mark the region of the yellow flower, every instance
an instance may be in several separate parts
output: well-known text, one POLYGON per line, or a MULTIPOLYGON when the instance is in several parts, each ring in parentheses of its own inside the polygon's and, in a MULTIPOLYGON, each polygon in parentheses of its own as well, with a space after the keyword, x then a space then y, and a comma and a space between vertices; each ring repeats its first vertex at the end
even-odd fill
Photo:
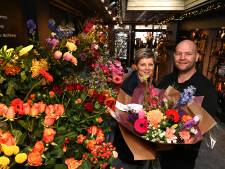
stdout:
POLYGON ((152 110, 148 112, 147 113, 146 115, 148 120, 153 127, 158 128, 158 124, 160 123, 163 118, 163 113, 158 109, 154 110, 152 110))
POLYGON ((5 155, 9 156, 13 155, 14 151, 14 147, 12 146, 8 146, 4 144, 2 144, 2 151, 3 151, 5 155))
POLYGON ((9 158, 4 156, 1 156, 0 159, 0 166, 6 167, 10 162, 9 158))
POLYGON ((16 155, 15 158, 15 162, 20 164, 24 163, 27 159, 27 154, 25 153, 20 153, 16 155))
POLYGON ((11 147, 13 147, 13 153, 14 155, 18 154, 20 150, 18 146, 15 145, 11 147))
POLYGON ((37 77, 39 74, 40 69, 48 70, 48 64, 46 60, 44 59, 39 60, 39 61, 34 59, 33 61, 32 59, 32 65, 31 69, 32 75, 33 78, 37 77))
POLYGON ((30 46, 27 46, 23 48, 19 51, 19 56, 21 56, 27 54, 33 47, 33 45, 28 45, 30 46))
POLYGON ((69 51, 76 51, 77 50, 77 46, 73 43, 71 42, 67 42, 66 44, 66 48, 67 47, 69 51))

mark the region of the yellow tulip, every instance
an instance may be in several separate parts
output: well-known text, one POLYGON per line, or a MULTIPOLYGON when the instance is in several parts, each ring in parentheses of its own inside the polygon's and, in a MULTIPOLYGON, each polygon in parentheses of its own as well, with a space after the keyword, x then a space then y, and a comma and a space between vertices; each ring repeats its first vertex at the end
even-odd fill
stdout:
POLYGON ((15 156, 15 162, 19 164, 20 164, 24 163, 27 159, 27 154, 25 153, 20 153, 15 156))
POLYGON ((3 151, 5 155, 9 156, 13 155, 14 151, 14 150, 13 146, 8 146, 4 144, 2 144, 2 151, 3 151))
POLYGON ((4 156, 1 156, 0 159, 0 166, 6 167, 10 162, 9 158, 4 156))
POLYGON ((20 150, 18 146, 14 145, 15 146, 11 146, 13 147, 13 150, 14 154, 13 152, 14 155, 18 154, 20 150))

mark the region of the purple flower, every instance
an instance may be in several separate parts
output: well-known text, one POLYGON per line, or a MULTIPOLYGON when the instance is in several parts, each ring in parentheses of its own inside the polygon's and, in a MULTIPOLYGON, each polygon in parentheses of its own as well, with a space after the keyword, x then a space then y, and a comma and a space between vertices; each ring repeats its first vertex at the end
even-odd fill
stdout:
POLYGON ((28 29, 30 34, 32 34, 37 27, 35 23, 32 19, 29 19, 26 23, 28 29))
POLYGON ((51 31, 55 32, 56 30, 55 21, 53 19, 49 19, 48 22, 48 27, 51 31))
POLYGON ((128 121, 133 122, 137 120, 138 118, 138 113, 134 113, 130 112, 128 114, 128 121))
POLYGON ((182 127, 184 129, 188 129, 198 124, 199 120, 200 120, 198 116, 195 116, 193 119, 189 120, 186 122, 185 123, 182 127))
POLYGON ((179 99, 176 104, 175 107, 183 106, 192 101, 193 96, 196 90, 196 89, 195 87, 191 85, 192 86, 189 86, 185 89, 184 90, 181 94, 179 99))
POLYGON ((53 38, 47 38, 46 41, 47 45, 52 48, 54 48, 58 45, 59 41, 57 39, 53 38))

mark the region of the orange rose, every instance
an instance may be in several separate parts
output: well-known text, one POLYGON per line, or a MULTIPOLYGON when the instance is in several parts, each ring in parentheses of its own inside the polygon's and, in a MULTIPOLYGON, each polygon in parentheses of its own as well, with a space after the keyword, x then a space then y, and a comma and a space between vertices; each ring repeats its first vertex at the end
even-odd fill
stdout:
POLYGON ((1 134, 0 144, 6 144, 7 146, 11 146, 16 144, 16 143, 13 136, 10 132, 6 132, 1 134))
POLYGON ((34 146, 33 148, 33 152, 37 152, 41 154, 43 154, 45 147, 44 148, 44 143, 41 141, 37 141, 34 146))
POLYGON ((30 114, 29 115, 33 117, 35 117, 39 115, 39 105, 36 103, 35 102, 31 108, 30 114))
POLYGON ((30 104, 26 103, 24 103, 23 106, 25 115, 31 114, 30 113, 31 109, 30 104))
POLYGON ((63 115, 65 110, 64 111, 64 106, 61 104, 56 104, 54 105, 56 118, 58 118, 63 115))
POLYGON ((40 153, 38 152, 32 152, 28 154, 28 164, 31 166, 41 166, 42 164, 42 158, 40 153))
POLYGON ((55 130, 54 130, 51 128, 45 128, 43 135, 43 140, 45 143, 49 143, 53 141, 54 139, 55 134, 56 134, 55 130))
POLYGON ((97 117, 99 118, 96 118, 96 122, 101 123, 103 122, 103 119, 101 117, 97 117))
POLYGON ((45 113, 48 115, 52 115, 54 113, 55 109, 54 105, 48 105, 47 107, 46 105, 45 113))
POLYGON ((55 117, 52 117, 48 115, 46 115, 44 120, 44 124, 47 126, 52 126, 54 123, 56 119, 55 117))
POLYGON ((46 104, 42 102, 39 102, 37 103, 39 107, 39 113, 43 113, 45 111, 46 105, 46 104))
POLYGON ((6 113, 8 109, 8 107, 4 104, 0 103, 0 116, 3 116, 5 113, 6 115, 6 113))
POLYGON ((69 158, 65 160, 65 164, 67 165, 68 169, 76 169, 82 164, 82 160, 76 160, 73 158, 69 158))
POLYGON ((80 104, 82 101, 82 99, 78 98, 77 100, 76 98, 75 104, 80 104))
POLYGON ((93 96, 94 92, 94 89, 89 89, 88 91, 88 95, 91 96, 93 96))
POLYGON ((12 121, 14 120, 15 116, 15 111, 13 106, 10 106, 7 111, 6 114, 3 114, 4 117, 12 121))

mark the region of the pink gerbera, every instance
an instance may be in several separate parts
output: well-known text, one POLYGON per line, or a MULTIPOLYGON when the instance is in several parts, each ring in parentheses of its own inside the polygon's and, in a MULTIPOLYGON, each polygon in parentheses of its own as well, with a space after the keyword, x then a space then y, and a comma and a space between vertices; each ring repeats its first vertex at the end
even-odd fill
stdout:
POLYGON ((148 120, 144 118, 140 118, 136 120, 134 124, 134 128, 136 132, 142 135, 146 134, 148 130, 148 120))

